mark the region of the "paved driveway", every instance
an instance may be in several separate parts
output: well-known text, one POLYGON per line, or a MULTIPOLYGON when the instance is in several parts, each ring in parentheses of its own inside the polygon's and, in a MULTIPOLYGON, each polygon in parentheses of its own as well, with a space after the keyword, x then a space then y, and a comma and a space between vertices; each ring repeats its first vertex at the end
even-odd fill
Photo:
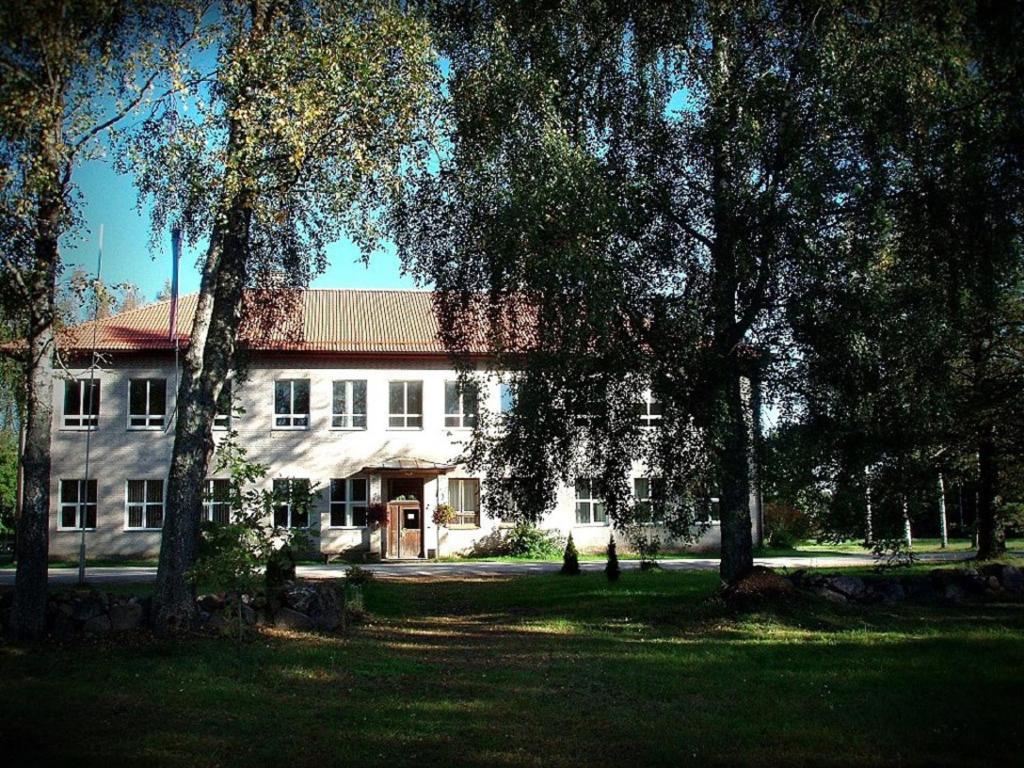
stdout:
MULTIPOLYGON (((366 569, 388 578, 407 579, 503 577, 557 572, 561 565, 556 562, 485 562, 473 561, 436 563, 425 561, 401 561, 362 565, 366 569)), ((871 557, 859 555, 831 555, 819 557, 772 557, 755 559, 756 564, 776 568, 832 568, 871 565, 875 562, 871 557)), ((155 580, 156 567, 97 567, 87 569, 87 581, 96 585, 123 583, 143 583, 155 580)), ((660 561, 661 567, 667 570, 718 570, 718 558, 670 559, 660 561)), ((303 565, 298 567, 298 576, 306 578, 339 578, 349 566, 345 564, 326 565, 303 565)), ((51 584, 70 585, 77 582, 77 568, 50 568, 49 577, 51 584)), ((920 562, 948 562, 967 559, 971 553, 930 553, 919 555, 920 562)), ((15 572, 13 568, 1 568, 0 573, 0 586, 10 586, 14 584, 15 572)), ((581 568, 586 571, 601 571, 605 563, 601 562, 581 562, 581 568)), ((634 569, 638 567, 638 561, 620 560, 622 569, 634 569)))

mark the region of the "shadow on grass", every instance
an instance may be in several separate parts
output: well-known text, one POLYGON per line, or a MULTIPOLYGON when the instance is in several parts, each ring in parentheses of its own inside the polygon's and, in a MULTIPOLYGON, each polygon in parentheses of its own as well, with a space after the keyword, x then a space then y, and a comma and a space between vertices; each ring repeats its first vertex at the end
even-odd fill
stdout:
POLYGON ((614 586, 598 575, 416 584, 377 581, 365 594, 375 620, 345 639, 271 633, 241 647, 211 639, 176 644, 159 640, 122 646, 84 644, 28 650, 0 649, 5 694, 0 700, 0 737, 6 755, 23 753, 22 765, 67 759, 88 764, 245 765, 554 765, 980 765, 1012 758, 1022 744, 1014 713, 1024 675, 1021 609, 1015 605, 919 606, 857 610, 807 600, 737 612, 709 600, 714 574, 627 574, 614 586))

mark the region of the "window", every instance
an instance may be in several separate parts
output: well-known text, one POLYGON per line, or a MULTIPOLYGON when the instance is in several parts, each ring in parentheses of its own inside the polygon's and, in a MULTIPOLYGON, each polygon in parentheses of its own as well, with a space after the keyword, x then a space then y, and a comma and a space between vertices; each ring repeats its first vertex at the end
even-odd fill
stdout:
POLYGON ((720 522, 720 501, 718 497, 706 498, 703 513, 704 519, 713 524, 720 522))
POLYGON ((568 412, 574 425, 581 427, 587 427, 598 423, 603 420, 607 412, 607 405, 604 388, 600 383, 587 381, 583 378, 580 390, 569 393, 566 404, 568 412))
POLYGON ((604 501, 595 495, 596 482, 592 479, 577 479, 575 484, 576 506, 576 523, 580 525, 587 525, 592 524, 607 525, 607 518, 604 501))
POLYGON ((463 427, 468 428, 475 427, 477 423, 478 405, 478 389, 476 385, 471 383, 462 386, 456 381, 445 381, 445 427, 463 427))
POLYGON ((134 429, 160 429, 164 427, 166 411, 166 379, 132 379, 129 383, 129 404, 128 427, 134 429))
POLYGON ((343 380, 333 382, 332 427, 340 429, 367 429, 367 382, 363 380, 343 380))
POLYGON ((275 419, 274 424, 276 428, 293 429, 305 429, 309 427, 310 399, 310 384, 308 379, 296 379, 292 380, 279 380, 275 382, 275 419))
POLYGON ((449 479, 449 502, 456 512, 452 522, 453 526, 480 527, 480 480, 468 478, 466 479, 449 479))
POLYGON ((229 479, 207 479, 203 502, 205 521, 221 524, 226 524, 230 521, 231 505, 231 485, 229 479))
POLYGON ((650 482, 648 478, 634 478, 634 498, 637 512, 637 516, 640 520, 649 521, 651 517, 651 503, 650 482))
POLYGON ((163 480, 128 480, 126 492, 126 527, 130 529, 158 529, 162 527, 164 507, 163 488, 163 480))
POLYGON ((415 429, 422 428, 422 381, 391 381, 389 385, 389 427, 415 429))
POLYGON ((309 479, 274 479, 273 484, 273 491, 275 499, 274 516, 274 526, 284 528, 307 528, 309 524, 309 479))
POLYGON ((649 390, 644 395, 638 409, 638 415, 641 426, 649 427, 655 426, 661 421, 663 412, 662 405, 649 390))
POLYGON ((663 520, 663 512, 654 510, 652 500, 652 491, 660 487, 655 484, 661 482, 657 479, 643 478, 634 478, 634 498, 636 506, 637 517, 640 522, 651 524, 661 524, 663 520))
POLYGON ((60 481, 60 529, 81 529, 84 518, 86 529, 95 529, 97 517, 97 480, 72 479, 60 481))
POLYGON ((227 378, 224 382, 216 402, 213 426, 214 430, 226 430, 230 429, 233 409, 232 392, 232 380, 227 378))
POLYGON ((364 477, 350 479, 332 479, 330 489, 330 527, 365 527, 367 523, 367 504, 368 494, 367 481, 364 477))
POLYGON ((515 392, 512 384, 502 383, 500 386, 500 413, 507 414, 511 412, 515 405, 515 392))
POLYGON ((63 424, 65 428, 82 429, 96 428, 100 404, 100 384, 98 380, 80 379, 65 381, 64 410, 64 420, 63 424))

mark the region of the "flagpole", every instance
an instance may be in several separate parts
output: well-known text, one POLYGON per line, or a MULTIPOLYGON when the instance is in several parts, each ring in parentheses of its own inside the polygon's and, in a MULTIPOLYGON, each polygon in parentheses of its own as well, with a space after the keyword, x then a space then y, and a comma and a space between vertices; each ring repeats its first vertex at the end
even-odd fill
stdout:
MULTIPOLYGON (((94 296, 93 330, 88 394, 89 410, 89 421, 86 432, 84 484, 84 504, 82 499, 83 489, 79 489, 79 514, 80 536, 78 579, 79 585, 86 585, 86 529, 89 498, 91 436, 94 429, 98 427, 98 412, 93 412, 96 364, 97 360, 96 354, 99 312, 99 299, 97 290, 101 277, 104 225, 100 223, 99 232, 99 242, 96 277, 93 284, 94 296)), ((98 512, 98 491, 97 493, 97 514, 98 512)))

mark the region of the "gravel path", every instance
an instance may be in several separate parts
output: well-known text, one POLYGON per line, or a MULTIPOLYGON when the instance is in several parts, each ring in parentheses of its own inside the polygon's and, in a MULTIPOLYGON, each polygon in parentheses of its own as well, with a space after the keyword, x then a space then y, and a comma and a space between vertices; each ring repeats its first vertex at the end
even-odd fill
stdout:
MULTIPOLYGON (((561 567, 559 562, 488 562, 472 561, 435 563, 426 561, 393 561, 360 566, 387 578, 406 579, 506 577, 555 572, 561 567)), ((815 568, 832 568, 874 565, 875 561, 868 555, 826 555, 819 557, 777 557, 755 558, 756 564, 778 569, 815 568)), ((156 567, 113 567, 87 568, 87 579, 91 584, 143 583, 155 580, 156 567)), ((718 570, 718 558, 700 558, 696 559, 667 559, 659 562, 665 570, 695 571, 718 570)), ((336 578, 342 576, 349 566, 345 564, 303 565, 298 567, 298 576, 306 578, 336 578)), ((77 568, 50 568, 49 573, 50 584, 69 585, 77 582, 77 568)), ((930 563, 952 562, 969 558, 970 552, 949 552, 945 553, 926 553, 918 556, 921 562, 930 563)), ((14 568, 0 568, 0 586, 13 586, 15 578, 14 568)), ((586 571, 601 571, 605 563, 601 562, 581 562, 581 568, 586 571)), ((638 567, 638 561, 620 560, 622 569, 634 569, 638 567)), ((1020 557, 1024 553, 1012 553, 1020 557)))

